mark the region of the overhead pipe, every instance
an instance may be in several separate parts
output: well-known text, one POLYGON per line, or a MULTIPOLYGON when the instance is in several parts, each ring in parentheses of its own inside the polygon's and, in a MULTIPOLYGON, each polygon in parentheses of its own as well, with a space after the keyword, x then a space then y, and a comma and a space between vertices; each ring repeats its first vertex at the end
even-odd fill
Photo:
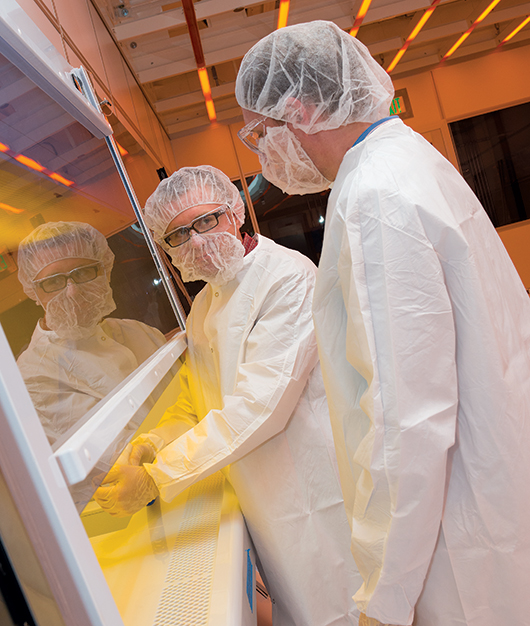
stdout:
POLYGON ((213 122, 216 121, 216 114, 211 91, 208 75, 206 68, 205 61, 193 0, 182 0, 182 4, 196 63, 202 92, 204 97, 209 119, 213 122))

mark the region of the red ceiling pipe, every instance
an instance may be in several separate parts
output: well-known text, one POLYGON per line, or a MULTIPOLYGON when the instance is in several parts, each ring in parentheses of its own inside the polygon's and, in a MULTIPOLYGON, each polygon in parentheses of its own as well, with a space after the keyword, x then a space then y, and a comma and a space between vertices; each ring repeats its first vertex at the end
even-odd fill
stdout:
POLYGON ((208 116, 211 122, 215 122, 217 118, 211 92, 211 89, 205 64, 205 60, 195 12, 193 0, 182 0, 183 9, 187 25, 198 70, 201 87, 205 100, 208 116))
POLYGON ((205 62, 201 39, 200 36, 193 0, 182 0, 182 5, 190 36, 192 47, 197 65, 198 68, 205 68, 205 62))

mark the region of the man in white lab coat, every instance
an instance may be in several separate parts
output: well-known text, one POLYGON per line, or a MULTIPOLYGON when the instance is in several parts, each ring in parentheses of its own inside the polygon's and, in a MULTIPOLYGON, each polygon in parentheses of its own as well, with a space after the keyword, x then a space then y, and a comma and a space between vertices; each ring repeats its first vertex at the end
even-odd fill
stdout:
POLYGON ((181 394, 155 430, 134 440, 127 465, 113 468, 96 494, 97 501, 113 515, 133 514, 159 494, 167 502, 199 480, 222 468, 234 487, 260 560, 273 603, 274 626, 344 626, 358 624, 358 614, 351 596, 361 582, 349 548, 349 527, 342 499, 323 384, 318 361, 311 310, 316 268, 307 258, 259 235, 242 239, 238 228, 244 223, 244 207, 238 190, 222 172, 209 166, 183 168, 161 183, 145 206, 145 220, 181 272, 184 281, 203 279, 209 284, 195 297, 187 324, 188 351, 181 375, 181 394))
POLYGON ((27 295, 43 307, 46 315, 37 323, 29 347, 18 357, 18 365, 50 443, 54 442, 77 422, 163 344, 166 340, 160 331, 136 320, 102 319, 116 308, 109 283, 114 257, 103 234, 88 224, 79 222, 49 222, 38 227, 20 243, 18 251, 19 279, 27 295))
POLYGON ((326 216, 325 234, 313 309, 345 503, 351 526, 353 554, 364 581, 354 596, 362 614, 360 623, 430 626, 497 626, 501 624, 530 624, 530 489, 530 303, 516 272, 486 213, 460 175, 430 144, 395 117, 387 118, 393 91, 390 79, 363 45, 330 22, 316 22, 280 29, 259 42, 243 58, 235 91, 247 123, 239 135, 261 158, 264 176, 288 193, 309 193, 333 185, 326 216))

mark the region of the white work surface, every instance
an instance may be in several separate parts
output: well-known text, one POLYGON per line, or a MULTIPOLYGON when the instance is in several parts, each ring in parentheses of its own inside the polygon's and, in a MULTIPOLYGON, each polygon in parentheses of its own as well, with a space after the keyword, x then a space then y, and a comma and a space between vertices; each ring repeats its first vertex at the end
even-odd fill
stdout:
POLYGON ((81 516, 95 552, 122 618, 125 626, 247 626, 256 625, 255 560, 249 537, 234 492, 219 472, 193 486, 169 504, 159 500, 128 519, 122 520, 111 518, 92 502, 81 516))

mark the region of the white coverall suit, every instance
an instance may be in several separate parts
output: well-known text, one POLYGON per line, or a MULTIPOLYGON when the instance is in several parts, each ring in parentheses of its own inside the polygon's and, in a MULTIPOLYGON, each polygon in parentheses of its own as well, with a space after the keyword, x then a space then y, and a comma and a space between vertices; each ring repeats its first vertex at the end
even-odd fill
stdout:
POLYGON ((355 598, 360 610, 384 623, 410 625, 415 608, 417 626, 522 626, 530 623, 530 363, 530 301, 519 278, 485 211, 457 171, 429 143, 397 119, 383 123, 345 155, 330 195, 323 249, 315 293, 314 316, 345 502, 352 528, 352 551, 364 581, 355 598))
POLYGON ((244 266, 235 279, 220 287, 209 284, 196 296, 187 324, 188 347, 180 397, 151 435, 160 433, 165 438, 156 445, 160 450, 154 463, 144 465, 159 487, 161 497, 168 502, 193 483, 230 464, 225 471, 237 495, 260 560, 272 600, 274 626, 345 626, 357 623, 358 615, 352 597, 361 582, 350 551, 350 533, 341 493, 323 384, 318 363, 311 308, 316 269, 308 259, 259 235, 258 246, 244 258, 244 266), (187 432, 170 443, 171 438, 189 428, 187 432))
POLYGON ((166 342, 163 333, 139 321, 108 318, 100 322, 92 336, 84 339, 62 339, 53 331, 43 330, 39 322, 36 327, 29 346, 18 358, 17 363, 49 440, 53 443, 160 347, 166 342))

